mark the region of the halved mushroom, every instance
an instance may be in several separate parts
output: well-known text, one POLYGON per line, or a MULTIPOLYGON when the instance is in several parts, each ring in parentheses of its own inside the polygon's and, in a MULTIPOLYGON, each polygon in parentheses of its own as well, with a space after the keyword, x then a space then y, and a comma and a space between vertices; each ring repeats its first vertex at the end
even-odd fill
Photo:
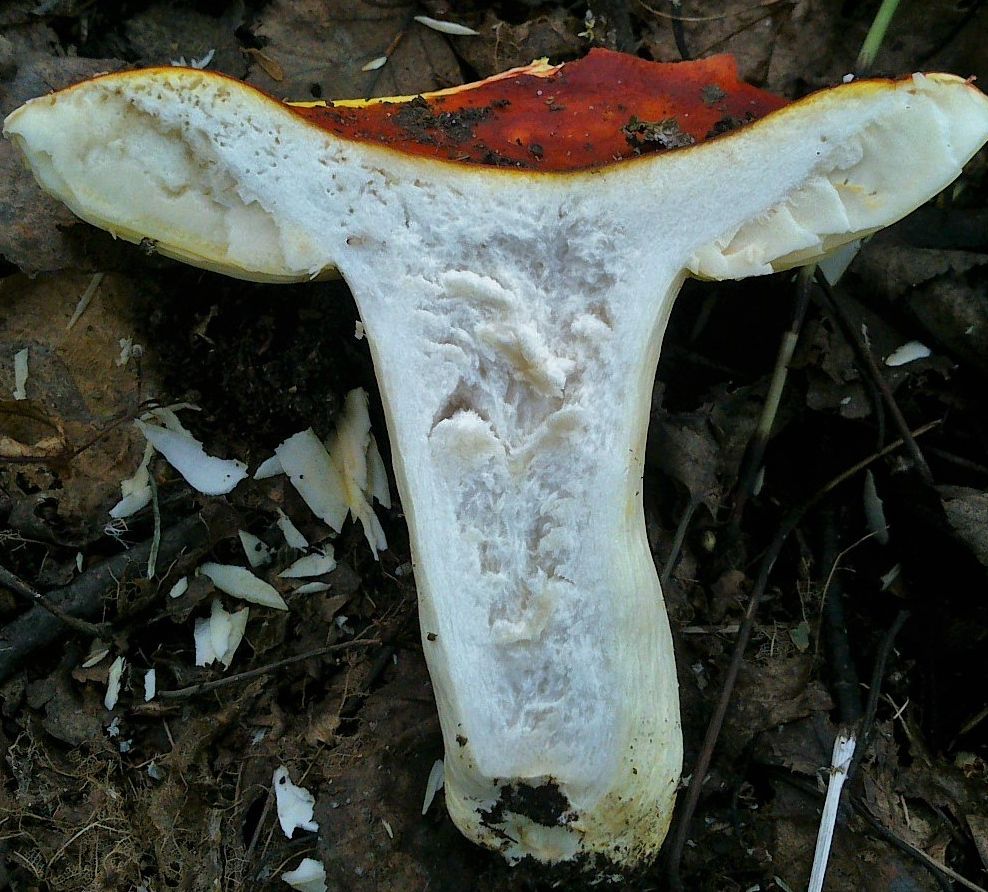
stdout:
POLYGON ((805 263, 901 217, 951 182, 988 136, 988 99, 966 81, 946 74, 847 83, 789 104, 740 83, 727 57, 666 66, 596 50, 587 59, 559 67, 535 64, 468 87, 402 100, 291 106, 220 75, 166 67, 105 76, 30 102, 7 119, 5 132, 21 147, 40 183, 85 219, 133 242, 151 238, 161 252, 210 269, 253 280, 302 281, 336 268, 351 286, 372 351, 389 424, 397 482, 411 532, 423 635, 446 744, 446 801, 465 835, 514 859, 529 855, 548 862, 596 855, 629 866, 654 856, 668 827, 681 767, 680 721, 672 641, 642 519, 641 476, 653 376, 670 307, 686 275, 739 278, 805 263))

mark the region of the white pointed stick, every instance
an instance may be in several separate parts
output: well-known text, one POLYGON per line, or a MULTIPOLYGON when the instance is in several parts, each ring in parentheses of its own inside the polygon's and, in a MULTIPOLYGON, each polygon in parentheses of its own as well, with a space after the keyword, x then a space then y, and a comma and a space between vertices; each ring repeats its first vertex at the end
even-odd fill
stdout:
POLYGON ((822 892, 838 813, 842 789, 847 777, 856 744, 856 737, 841 732, 836 738, 833 751, 827 793, 821 818, 813 864, 807 892, 822 892))

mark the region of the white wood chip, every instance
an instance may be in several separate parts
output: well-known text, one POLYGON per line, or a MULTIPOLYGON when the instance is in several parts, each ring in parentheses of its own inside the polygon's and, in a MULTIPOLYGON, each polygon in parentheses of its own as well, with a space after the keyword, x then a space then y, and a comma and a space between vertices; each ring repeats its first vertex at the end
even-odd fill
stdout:
POLYGON ((265 566, 270 563, 274 552, 258 537, 244 530, 239 530, 239 537, 247 559, 253 569, 265 566))
POLYGON ((247 476, 246 467, 242 462, 217 458, 208 455, 200 442, 184 434, 136 420, 135 423, 147 439, 168 461, 193 488, 206 495, 220 495, 228 493, 247 476))
POLYGON ((29 375, 28 365, 29 351, 27 347, 14 354, 14 370, 15 384, 13 392, 13 396, 14 400, 22 400, 26 399, 26 385, 29 375))
POLYGON ((296 828, 314 832, 318 830, 319 824, 313 820, 315 798, 307 789, 293 784, 290 779, 286 768, 282 766, 275 770, 272 781, 276 797, 277 812, 281 827, 287 838, 291 839, 296 828))
POLYGON ((134 474, 121 482, 121 490, 122 498, 109 512, 110 516, 116 519, 121 519, 129 517, 141 510, 150 503, 152 495, 150 484, 150 462, 154 454, 154 448, 151 443, 147 441, 141 462, 134 474))
POLYGON ((249 616, 249 608, 244 608, 232 614, 226 611, 218 598, 212 601, 210 617, 196 619, 194 630, 194 637, 196 653, 195 660, 197 666, 205 666, 218 660, 226 670, 229 666, 243 638, 249 616))
POLYGON ((124 656, 118 656, 113 662, 109 669, 107 685, 107 689, 104 700, 104 704, 107 710, 112 710, 117 704, 121 687, 121 681, 126 662, 124 656))
POLYGON ((864 512, 868 527, 878 542, 883 545, 889 543, 889 532, 883 502, 878 494, 874 476, 872 470, 867 470, 864 478, 863 501, 864 512))
POLYGON ((431 29, 448 35, 457 36, 479 36, 479 32, 466 26, 457 23, 439 20, 426 16, 422 15, 413 17, 415 21, 431 29))
POLYGON ((310 582, 299 586, 293 590, 294 594, 303 595, 321 593, 330 589, 331 587, 328 583, 322 582, 310 582))
POLYGON ((276 453, 264 461, 260 464, 254 474, 254 479, 258 480, 270 478, 284 473, 284 470, 276 453))
POLYGON ((309 543, 305 536, 301 533, 288 516, 280 509, 278 509, 278 519, 276 522, 284 537, 287 544, 291 547, 302 550, 309 548, 309 543))
POLYGON ((388 56, 383 55, 371 60, 361 67, 361 71, 366 72, 377 70, 383 67, 388 61, 388 56))
POLYGON ((426 815, 434 799, 437 792, 443 788, 444 784, 444 764, 443 760, 436 760, 433 765, 428 778, 421 814, 426 815))
POLYGON ((144 698, 145 702, 149 702, 156 696, 156 671, 153 667, 145 673, 144 680, 144 698))
POLYGON ((93 646, 81 666, 81 668, 91 668, 100 662, 109 652, 109 648, 103 645, 98 642, 94 642, 93 646))
POLYGON ((219 590, 234 597, 256 604, 282 610, 288 610, 287 604, 273 586, 257 577, 245 568, 209 562, 202 565, 197 572, 208 577, 219 590))
POLYGON ((103 272, 98 272, 93 274, 88 285, 81 295, 73 313, 69 321, 66 326, 66 331, 71 330, 79 319, 87 309, 96 291, 104 276, 103 272))
POLYGON ((313 430, 310 428, 296 434, 277 447, 276 454, 291 482, 311 510, 334 530, 340 532, 347 514, 348 507, 343 481, 328 452, 313 430))
POLYGON ((885 364, 890 367, 898 367, 930 356, 932 351, 925 345, 918 341, 914 340, 903 344, 886 357, 885 364))
POLYGON ((282 578, 303 578, 317 576, 330 572, 336 568, 336 563, 333 551, 331 546, 327 546, 324 551, 317 551, 312 554, 306 555, 298 559, 277 575, 282 578))
POLYGON ((367 490, 368 498, 376 499, 384 508, 388 509, 392 507, 387 470, 379 451, 374 436, 370 435, 366 454, 367 468, 367 490))
POLYGON ((295 869, 281 874, 281 879, 299 892, 327 892, 326 873, 324 866, 320 861, 307 857, 303 859, 295 869))
POLYGON ((169 598, 177 598, 183 595, 188 590, 189 584, 189 580, 187 576, 183 576, 173 585, 169 592, 169 598))

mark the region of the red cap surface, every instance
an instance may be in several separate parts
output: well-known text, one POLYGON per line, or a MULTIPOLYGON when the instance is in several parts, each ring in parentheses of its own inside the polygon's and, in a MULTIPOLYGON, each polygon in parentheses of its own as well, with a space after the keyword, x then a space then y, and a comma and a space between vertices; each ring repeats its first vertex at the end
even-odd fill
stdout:
POLYGON ((384 145, 411 154, 469 163, 567 172, 596 167, 644 154, 665 151, 704 141, 768 114, 786 104, 786 100, 740 81, 733 56, 721 55, 693 62, 657 63, 603 49, 594 49, 584 58, 535 75, 523 69, 443 93, 393 101, 375 101, 364 105, 299 107, 295 111, 317 125, 343 138, 384 145))

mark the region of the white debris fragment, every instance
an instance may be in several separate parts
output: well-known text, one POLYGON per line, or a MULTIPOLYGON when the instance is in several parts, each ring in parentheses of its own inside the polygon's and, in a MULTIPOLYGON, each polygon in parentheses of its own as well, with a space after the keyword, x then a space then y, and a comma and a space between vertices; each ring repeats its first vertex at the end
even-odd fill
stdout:
POLYGON ((140 417, 144 421, 156 422, 170 430, 194 439, 193 434, 181 422, 176 414, 178 410, 184 410, 201 411, 200 406, 185 402, 172 404, 168 406, 160 406, 150 410, 140 417))
POLYGON ((89 653, 81 665, 81 668, 91 668, 100 662, 109 652, 110 649, 97 640, 93 644, 89 653))
POLYGON ((115 706, 118 700, 121 687, 121 681, 126 662, 124 656, 118 656, 113 662, 109 669, 106 694, 104 700, 104 704, 107 710, 112 710, 115 706))
POLYGON ((132 338, 119 338, 120 353, 115 362, 116 367, 124 367, 131 358, 138 359, 143 356, 143 346, 139 344, 135 344, 132 338))
POLYGON ((336 563, 332 547, 327 545, 325 550, 317 550, 313 553, 300 558, 278 574, 282 578, 303 578, 317 576, 330 572, 336 568, 336 563))
POLYGON ((270 478, 285 473, 278 455, 274 454, 260 464, 254 474, 254 479, 257 480, 270 478))
POLYGON ((146 672, 144 678, 144 698, 145 702, 149 702, 156 696, 156 670, 152 668, 146 672))
POLYGON ((283 831, 287 838, 291 839, 296 828, 316 832, 319 826, 313 819, 315 798, 308 790, 292 783, 285 767, 281 766, 275 770, 272 781, 275 792, 278 817, 283 831))
POLYGON ((392 507, 387 471, 373 435, 371 433, 367 450, 367 493, 369 497, 378 501, 384 508, 388 509, 392 507))
POLYGON ((343 482, 338 471, 326 449, 313 430, 309 428, 292 436, 276 448, 276 454, 295 488, 311 510, 334 530, 340 532, 348 511, 348 507, 343 482))
POLYGON ((393 840, 394 838, 394 834, 393 829, 389 821, 381 817, 381 822, 389 838, 393 840))
POLYGON ((179 67, 187 67, 200 70, 206 68, 212 61, 216 52, 215 47, 206 52, 203 56, 198 58, 192 57, 187 61, 183 55, 171 61, 171 65, 179 67))
MULTIPOLYGON (((330 453, 343 481, 345 498, 350 511, 354 518, 361 521, 367 541, 376 559, 379 551, 388 548, 384 532, 368 498, 373 496, 370 490, 369 460, 371 449, 371 438, 367 395, 364 390, 357 388, 349 392, 345 398, 344 413, 331 442, 330 453)), ((374 452, 378 457, 374 461, 381 462, 375 444, 374 452)), ((382 488, 379 480, 374 480, 378 490, 382 488)), ((387 490, 386 471, 383 489, 387 490)), ((390 496, 387 492, 384 497, 390 502, 390 496)), ((383 467, 375 473, 380 474, 383 469, 383 467)))
POLYGON ((888 544, 889 540, 888 526, 883 503, 878 494, 874 476, 871 470, 867 470, 864 479, 863 502, 864 512, 868 528, 878 542, 883 545, 888 544))
POLYGON ((273 551, 258 537, 244 530, 239 530, 239 537, 247 559, 252 568, 256 569, 267 565, 272 559, 273 551))
POLYGON ((84 566, 84 555, 80 550, 76 555, 75 560, 77 572, 82 573, 84 566))
POLYGON ((434 799, 437 792, 443 788, 444 784, 444 763, 441 759, 435 761, 430 772, 427 782, 421 814, 425 815, 428 811, 434 799))
POLYGON ((309 542, 305 537, 298 529, 287 515, 280 509, 278 509, 278 518, 276 522, 284 537, 286 542, 290 547, 302 550, 309 548, 309 542))
POLYGON ((152 493, 150 482, 150 463, 154 453, 154 448, 149 441, 145 446, 145 450, 140 464, 132 476, 120 482, 122 499, 111 508, 109 514, 115 519, 122 519, 131 516, 145 507, 151 502, 152 493))
POLYGON ((837 284, 859 252, 863 243, 861 239, 856 239, 841 246, 833 251, 818 262, 818 267, 828 282, 832 286, 837 284))
POLYGON ((147 772, 150 778, 159 782, 165 775, 153 759, 147 766, 147 772))
POLYGON ((220 591, 249 602, 281 610, 288 610, 287 605, 274 587, 259 578, 246 569, 241 567, 210 562, 202 564, 197 572, 208 577, 220 591))
POLYGON ((380 69, 388 62, 388 55, 383 55, 378 57, 377 57, 366 63, 361 68, 361 72, 368 72, 380 69))
POLYGON ((136 420, 135 423, 155 449, 162 454, 193 488, 206 495, 220 495, 228 493, 247 476, 245 465, 241 461, 220 459, 208 455, 200 442, 184 434, 136 420))
POLYGON ((79 299, 72 315, 66 326, 67 331, 71 330, 87 309, 96 291, 104 276, 103 272, 97 272, 92 275, 89 283, 79 299))
POLYGON ((439 20, 423 15, 413 17, 415 21, 422 25, 438 32, 453 36, 479 36, 479 32, 464 25, 453 22, 439 20))
POLYGON ((189 584, 188 576, 184 576, 175 582, 169 592, 169 598, 177 598, 182 596, 188 590, 189 584))
POLYGON ((855 78, 855 74, 851 73, 846 73, 842 78, 842 83, 849 83, 853 82, 855 78))
POLYGON ((310 582, 299 586, 293 590, 294 594, 301 595, 321 593, 329 590, 331 586, 327 583, 323 582, 310 582))
POLYGON ((356 340, 362 340, 365 336, 365 330, 364 325, 361 320, 357 319, 355 323, 355 328, 354 335, 356 340))
POLYGON ((15 385, 12 393, 14 400, 22 400, 26 399, 26 385, 29 375, 28 365, 29 351, 27 347, 14 354, 14 371, 15 385))
POLYGON ((341 531, 348 513, 360 521, 369 545, 376 559, 379 551, 387 548, 386 537, 370 502, 375 498, 387 508, 391 503, 386 470, 371 432, 366 392, 358 388, 349 392, 345 399, 343 415, 327 449, 311 428, 293 436, 277 447, 276 454, 294 486, 311 510, 337 532, 341 531))
POLYGON ((929 357, 932 351, 925 345, 918 341, 914 340, 906 343, 899 347, 886 357, 885 364, 890 367, 898 367, 923 358, 929 357))
POLYGON ((195 621, 194 636, 196 653, 195 660, 197 666, 206 666, 218 660, 227 670, 244 636, 250 608, 244 608, 232 614, 226 611, 218 599, 214 599, 211 606, 211 612, 209 618, 200 618, 195 621))
POLYGON ((308 857, 303 859, 295 869, 281 874, 281 879, 289 885, 300 892, 327 892, 326 873, 324 866, 320 861, 308 857))

